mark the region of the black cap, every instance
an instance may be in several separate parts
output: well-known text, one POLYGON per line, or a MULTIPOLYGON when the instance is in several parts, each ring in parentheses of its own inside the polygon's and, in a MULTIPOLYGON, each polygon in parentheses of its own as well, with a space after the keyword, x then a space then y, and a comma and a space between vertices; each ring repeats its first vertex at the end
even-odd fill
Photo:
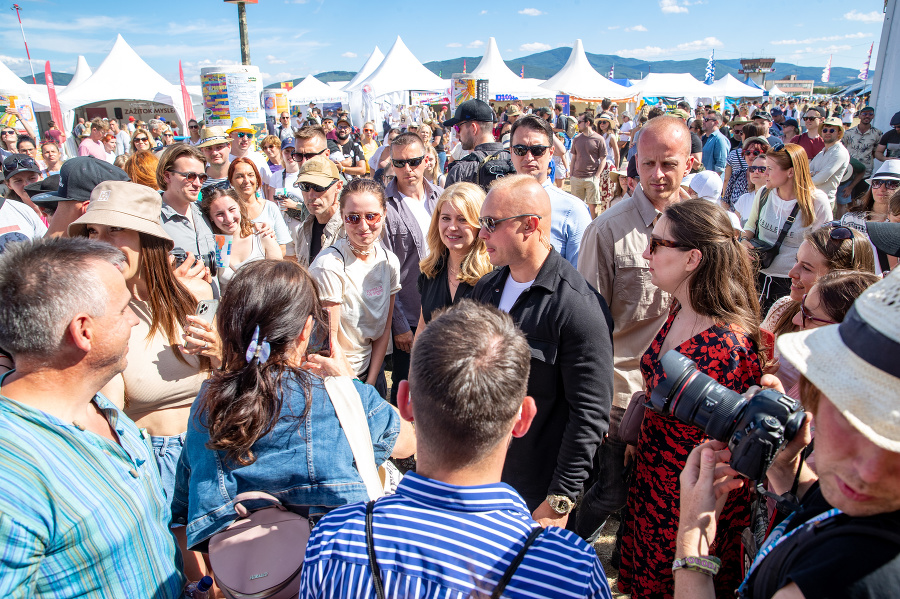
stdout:
POLYGON ((896 112, 891 119, 890 124, 892 127, 900 125, 900 111, 896 112))
POLYGON ((797 120, 792 118, 788 119, 787 119, 781 124, 782 128, 786 126, 792 126, 798 129, 799 129, 799 124, 797 120))
POLYGON ((27 155, 18 153, 8 156, 3 162, 3 172, 4 178, 8 180, 11 177, 22 172, 32 172, 40 174, 41 169, 33 159, 27 155))
POLYGON ((638 178, 639 176, 636 165, 636 155, 630 158, 628 162, 627 167, 626 176, 632 178, 638 178))
POLYGON ((886 222, 876 222, 872 221, 867 223, 867 232, 870 240, 875 247, 887 254, 896 257, 900 257, 900 223, 886 222))
POLYGON ((105 181, 130 181, 129 177, 125 171, 105 161, 89 156, 70 158, 61 166, 59 184, 56 191, 39 195, 32 198, 33 203, 67 201, 89 201, 91 193, 96 185, 105 181))
POLYGON ((488 104, 480 100, 473 99, 462 103, 457 109, 453 118, 446 120, 441 124, 445 127, 452 127, 460 123, 469 121, 484 122, 495 122, 495 113, 488 104))
POLYGON ((37 182, 26 185, 24 188, 30 199, 31 198, 44 193, 56 191, 58 189, 60 176, 59 174, 53 174, 37 182))
POLYGON ((767 111, 757 110, 754 114, 752 118, 755 119, 759 118, 767 121, 772 123, 772 117, 767 111))

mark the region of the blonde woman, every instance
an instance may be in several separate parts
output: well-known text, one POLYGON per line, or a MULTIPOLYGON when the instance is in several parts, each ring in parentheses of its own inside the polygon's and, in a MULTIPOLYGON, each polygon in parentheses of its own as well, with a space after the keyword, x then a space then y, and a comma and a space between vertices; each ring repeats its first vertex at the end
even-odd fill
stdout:
POLYGON ((429 256, 420 262, 421 273, 417 285, 422 298, 420 317, 416 332, 422 331, 431 319, 434 312, 471 295, 473 289, 478 280, 492 269, 484 243, 479 237, 480 226, 478 220, 485 193, 479 186, 464 181, 449 186, 438 199, 434 209, 426 240, 429 247, 429 256))
POLYGON ((418 129, 416 133, 423 141, 426 155, 431 155, 433 159, 426 168, 424 176, 428 181, 436 185, 441 186, 440 180, 442 175, 439 169, 439 159, 438 154, 432 144, 433 130, 431 126, 423 123, 418 129))

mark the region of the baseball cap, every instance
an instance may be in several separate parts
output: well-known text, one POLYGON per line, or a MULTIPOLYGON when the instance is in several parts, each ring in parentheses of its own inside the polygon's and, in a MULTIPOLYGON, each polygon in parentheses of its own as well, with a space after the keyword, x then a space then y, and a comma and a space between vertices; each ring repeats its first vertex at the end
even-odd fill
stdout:
POLYGON ((693 175, 690 180, 688 185, 700 198, 716 202, 719 198, 722 192, 723 186, 723 182, 720 176, 714 171, 702 171, 693 175))
POLYGON ((323 156, 316 156, 304 162, 300 169, 296 182, 299 183, 310 183, 322 186, 326 186, 331 184, 333 180, 340 179, 340 174, 334 162, 323 156))
POLYGON ((771 114, 773 117, 776 116, 781 116, 783 115, 783 111, 779 108, 776 107, 771 110, 771 114))
POLYGON ((287 148, 295 148, 295 139, 296 138, 292 137, 285 140, 282 140, 282 144, 281 147, 282 151, 287 148))
POLYGON ((782 127, 791 126, 795 127, 795 128, 799 129, 799 124, 797 120, 792 118, 788 119, 787 119, 782 123, 782 127))
POLYGON ((335 125, 337 125, 343 122, 351 126, 353 125, 350 121, 348 116, 339 116, 335 121, 335 125))
POLYGON ((506 113, 508 117, 513 116, 519 116, 522 114, 520 110, 517 105, 513 104, 506 107, 506 113))
POLYGON ((135 122, 135 120, 136 120, 134 116, 129 116, 128 119, 129 122, 135 122))
POLYGON ((886 222, 878 222, 870 221, 866 223, 868 236, 873 245, 878 249, 887 254, 896 257, 900 257, 900 223, 886 222))
MULTIPOLYGON (((26 185, 24 188, 26 192, 33 201, 35 197, 57 190, 59 186, 60 174, 53 174, 37 182, 26 185)), ((54 202, 59 199, 55 198, 54 202)))
POLYGON ((753 115, 752 119, 762 119, 772 123, 772 117, 767 111, 757 110, 753 115))
POLYGON ((874 113, 875 112, 874 107, 870 106, 866 106, 859 110, 859 113, 866 112, 870 112, 874 113))
POLYGON ((130 178, 125 171, 105 161, 89 156, 71 158, 64 162, 60 170, 58 187, 56 191, 41 194, 32 198, 33 203, 67 201, 89 201, 94 188, 101 183, 107 181, 129 182, 130 178))
POLYGON ((669 115, 685 120, 689 118, 689 114, 681 108, 676 108, 668 113, 669 115))
POLYGON ((162 202, 160 193, 146 186, 126 181, 104 181, 97 185, 91 193, 87 211, 79 218, 68 226, 68 233, 71 237, 86 236, 88 224, 98 224, 119 227, 143 233, 166 240, 170 249, 174 248, 174 242, 161 226, 160 217, 162 202))
POLYGON ((844 126, 840 118, 834 117, 827 117, 823 122, 823 126, 835 126, 843 130, 844 126))
POLYGON ((473 99, 464 102, 457 108, 454 117, 443 122, 443 127, 452 127, 460 123, 469 121, 486 122, 494 122, 495 118, 495 113, 487 103, 477 99, 473 99))
POLYGON ((3 161, 3 175, 6 180, 19 173, 26 172, 32 172, 40 174, 41 169, 33 159, 27 155, 15 153, 9 156, 3 161))

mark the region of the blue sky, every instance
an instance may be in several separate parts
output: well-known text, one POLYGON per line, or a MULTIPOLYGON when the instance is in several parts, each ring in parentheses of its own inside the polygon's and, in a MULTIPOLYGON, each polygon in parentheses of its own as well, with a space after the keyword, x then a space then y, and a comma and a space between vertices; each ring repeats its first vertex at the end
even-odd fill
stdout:
MULTIPOLYGON (((468 0, 449 2, 396 2, 305 0, 259 0, 259 5, 247 5, 251 59, 262 70, 266 83, 328 70, 357 71, 376 44, 386 53, 398 34, 422 62, 468 55, 480 56, 489 37, 496 37, 503 57, 508 60, 542 50, 571 45, 574 39, 581 38, 587 52, 620 55, 652 60, 706 58, 714 47, 718 58, 727 59, 756 56, 775 56, 777 61, 822 67, 832 54, 833 65, 859 69, 873 40, 873 70, 882 26, 883 0, 824 0, 787 3, 788 9, 770 18, 764 12, 766 4, 717 0, 633 0, 615 3, 586 0, 514 0, 520 7, 510 9, 508 4, 468 0)), ((199 68, 240 62, 236 6, 217 0, 156 0, 152 3, 123 0, 18 0, 36 72, 49 60, 54 71, 73 72, 79 53, 96 69, 119 33, 156 71, 176 83, 178 63, 182 59, 188 84, 199 84, 199 68)), ((14 11, 5 6, 0 16, 0 60, 20 75, 30 73, 14 11)))

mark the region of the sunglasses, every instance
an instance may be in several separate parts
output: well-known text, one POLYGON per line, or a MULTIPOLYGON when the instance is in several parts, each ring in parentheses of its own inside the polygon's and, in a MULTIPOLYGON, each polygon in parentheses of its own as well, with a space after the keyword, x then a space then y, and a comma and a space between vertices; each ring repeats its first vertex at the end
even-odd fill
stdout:
POLYGON ((874 190, 883 186, 892 191, 900 188, 900 180, 894 180, 876 179, 872 181, 871 186, 874 190))
POLYGON ((416 158, 404 159, 392 159, 391 161, 394 168, 400 169, 404 168, 408 164, 412 169, 416 168, 424 161, 425 155, 416 158))
POLYGON ((382 214, 378 213, 367 213, 363 214, 351 213, 344 216, 343 219, 346 224, 357 225, 364 219, 367 224, 374 225, 379 223, 382 219, 382 214))
POLYGON ((830 134, 835 133, 839 130, 836 128, 823 128, 822 131, 824 133, 828 133, 830 134))
POLYGON ((715 122, 719 119, 713 118, 703 118, 704 122, 715 122))
POLYGON ((318 152, 310 153, 306 153, 292 152, 291 157, 295 162, 299 162, 312 159, 313 157, 318 156, 324 153, 327 148, 326 148, 318 152))
POLYGON ((530 146, 522 145, 514 145, 511 149, 516 156, 524 156, 529 153, 536 158, 543 156, 544 154, 551 146, 539 145, 530 146))
POLYGON ((364 129, 361 131, 368 133, 374 133, 374 129, 364 129))
POLYGON ((734 129, 733 132, 734 135, 743 135, 743 130, 734 129))
POLYGON ((340 125, 336 128, 339 130, 351 130, 351 127, 348 125, 340 125))
POLYGON ((170 133, 165 133, 164 132, 163 137, 174 137, 174 134, 170 133))
POLYGON ((305 182, 297 182, 293 185, 299 189, 303 192, 307 192, 314 191, 319 193, 323 193, 335 184, 338 180, 334 179, 331 183, 324 187, 316 184, 305 182))
POLYGON ((237 138, 239 139, 243 139, 247 138, 248 139, 252 139, 254 134, 250 133, 240 132, 236 132, 237 138))
POLYGON ((828 325, 837 324, 837 322, 829 320, 813 317, 807 308, 805 304, 808 294, 804 294, 801 300, 800 304, 801 318, 803 326, 805 329, 807 320, 822 325, 828 325))
POLYGON ((852 242, 854 236, 852 230, 847 227, 840 224, 840 221, 835 221, 829 224, 832 228, 829 235, 830 236, 830 240, 835 241, 840 245, 847 240, 851 240, 851 262, 855 261, 855 246, 852 242))
POLYGON ((13 130, 4 130, 1 132, 3 136, 4 135, 15 135, 17 131, 13 130))
POLYGON ((497 224, 510 220, 523 217, 535 217, 540 220, 542 217, 536 214, 521 214, 517 215, 498 219, 491 217, 480 217, 478 221, 482 228, 486 229, 490 233, 494 233, 496 228, 497 224))
POLYGON ((742 155, 746 157, 750 156, 757 157, 764 153, 763 152, 756 150, 754 151, 744 151, 742 155))
POLYGON ((186 172, 171 170, 171 172, 178 174, 185 178, 189 182, 193 182, 198 180, 201 184, 206 182, 209 178, 206 173, 186 172))
POLYGON ((808 121, 812 121, 817 120, 821 117, 803 117, 803 119, 801 120, 808 121))
POLYGON ((453 126, 453 128, 457 134, 460 132, 462 126, 472 121, 463 121, 453 126))
POLYGON ((197 125, 189 125, 188 128, 191 129, 199 129, 199 126, 197 125))
POLYGON ((768 170, 768 166, 749 166, 747 170, 751 173, 764 173, 768 170))
POLYGON ((134 138, 134 140, 132 140, 136 143, 141 142, 149 142, 149 139, 145 137, 140 137, 142 138, 134 138))
POLYGON ((661 246, 663 247, 681 249, 693 249, 688 245, 680 242, 667 240, 653 236, 651 236, 649 246, 650 254, 654 254, 657 248, 661 246))
POLYGON ((269 150, 277 148, 277 146, 273 145, 268 145, 263 147, 264 150, 269 150))

